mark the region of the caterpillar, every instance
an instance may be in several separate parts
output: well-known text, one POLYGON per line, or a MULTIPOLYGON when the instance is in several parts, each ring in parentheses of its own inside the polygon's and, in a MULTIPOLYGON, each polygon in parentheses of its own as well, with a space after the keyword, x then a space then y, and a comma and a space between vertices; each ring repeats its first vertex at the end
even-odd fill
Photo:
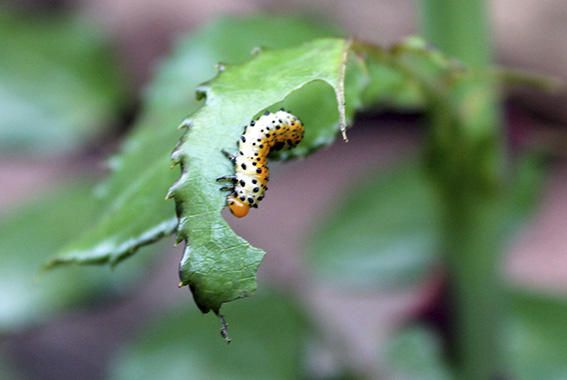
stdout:
POLYGON ((222 151, 235 166, 235 175, 219 177, 216 181, 230 181, 231 185, 222 187, 221 190, 231 191, 227 198, 227 204, 232 214, 239 218, 246 216, 251 207, 257 208, 264 197, 269 179, 269 170, 267 164, 267 158, 270 152, 294 147, 302 141, 304 134, 304 125, 296 116, 282 109, 274 113, 267 111, 260 117, 246 125, 238 143, 238 151, 235 155, 225 151, 222 151))

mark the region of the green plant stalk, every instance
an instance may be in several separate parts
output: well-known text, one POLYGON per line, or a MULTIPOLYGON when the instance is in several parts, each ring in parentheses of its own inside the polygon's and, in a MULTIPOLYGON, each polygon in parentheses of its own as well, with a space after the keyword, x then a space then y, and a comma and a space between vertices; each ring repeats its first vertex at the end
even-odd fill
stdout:
POLYGON ((453 324, 456 329, 457 346, 459 363, 457 367, 459 371, 457 378, 465 380, 484 380, 493 379, 498 370, 500 355, 499 322, 500 286, 498 273, 500 252, 502 251, 502 240, 501 219, 498 214, 500 199, 495 197, 491 199, 460 193, 443 197, 443 203, 449 199, 450 203, 445 205, 443 226, 446 236, 444 249, 449 270, 449 281, 453 300, 451 305, 457 319, 453 324))
MULTIPOLYGON (((465 90, 472 94, 480 94, 481 111, 466 119, 448 120, 448 107, 435 107, 432 111, 432 134, 431 157, 438 157, 432 168, 439 191, 444 232, 444 249, 449 270, 450 285, 457 319, 454 324, 459 364, 457 378, 465 380, 488 380, 494 378, 498 369, 500 357, 498 311, 500 289, 498 271, 503 244, 501 225, 503 196, 502 187, 503 179, 502 170, 504 159, 499 115, 494 89, 487 80, 480 79, 469 83, 465 90)), ((422 28, 427 38, 443 52, 462 61, 474 70, 489 69, 491 53, 485 2, 481 0, 422 0, 421 5, 422 28)), ((472 99, 463 98, 463 104, 472 99)))
POLYGON ((487 12, 484 0, 419 0, 422 31, 428 39, 448 55, 460 59, 468 65, 480 68, 484 68, 491 64, 491 53, 487 12))

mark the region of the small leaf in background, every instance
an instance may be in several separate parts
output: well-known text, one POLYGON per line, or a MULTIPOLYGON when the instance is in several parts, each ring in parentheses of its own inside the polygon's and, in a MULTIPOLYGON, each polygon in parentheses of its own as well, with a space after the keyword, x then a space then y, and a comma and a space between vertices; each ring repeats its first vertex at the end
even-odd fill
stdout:
POLYGON ((450 373, 449 369, 445 363, 443 357, 439 339, 433 332, 424 327, 416 326, 417 327, 406 328, 393 337, 386 347, 385 359, 392 379, 401 380, 449 380, 453 378, 450 373))
MULTIPOLYGON (((325 82, 333 88, 337 98, 341 98, 342 74, 348 51, 348 43, 341 39, 319 39, 294 48, 264 51, 242 66, 229 66, 215 79, 201 88, 207 97, 205 105, 191 117, 191 125, 178 148, 173 154, 175 160, 182 163, 183 171, 181 177, 171 188, 170 195, 175 199, 180 219, 178 235, 188 242, 180 266, 181 284, 190 286, 197 305, 205 312, 211 310, 218 312, 221 304, 251 294, 256 288, 255 274, 264 253, 236 235, 223 218, 221 212, 226 202, 226 193, 220 191, 216 178, 233 173, 231 162, 222 154, 222 150, 233 151, 245 125, 260 112, 282 101, 293 92, 314 81, 325 82)), ((326 127, 336 131, 337 126, 334 122, 326 127)), ((311 128, 306 125, 306 135, 311 128)), ((337 104, 343 104, 342 98, 337 104)), ((303 115, 295 113, 301 119, 303 115)))
POLYGON ((72 263, 116 263, 131 254, 142 245, 147 244, 173 232, 177 223, 172 201, 165 201, 164 197, 172 183, 179 177, 179 171, 171 169, 170 154, 181 134, 176 128, 185 116, 195 111, 202 104, 194 98, 197 85, 214 76, 216 63, 241 63, 251 58, 250 52, 256 47, 276 48, 290 46, 318 37, 338 34, 335 30, 311 20, 295 17, 252 16, 244 18, 226 17, 222 18, 184 39, 177 45, 172 57, 167 59, 159 69, 155 80, 148 88, 144 103, 144 111, 132 134, 128 137, 120 154, 112 160, 113 173, 99 189, 105 213, 101 219, 93 221, 93 227, 85 234, 69 245, 53 264, 72 263))
POLYGON ((0 40, 2 44, 2 57, 0 61, 0 150, 6 152, 35 154, 68 151, 97 133, 115 117, 117 111, 124 103, 124 85, 118 74, 117 67, 109 51, 104 35, 85 20, 56 17, 38 17, 17 15, 3 10, 0 14, 0 40))
POLYGON ((0 230, 2 234, 0 241, 0 288, 2 292, 0 312, 0 331, 22 328, 48 319, 56 313, 79 303, 89 301, 98 294, 122 291, 138 277, 149 262, 147 255, 142 255, 129 266, 112 272, 106 268, 74 268, 46 273, 40 273, 41 267, 47 257, 59 249, 66 242, 88 226, 96 214, 98 205, 90 195, 92 185, 87 183, 63 185, 59 190, 12 211, 0 219, 0 230))
POLYGON ((232 344, 228 345, 222 340, 212 338, 218 331, 218 321, 203 315, 193 306, 180 309, 146 327, 140 336, 119 355, 111 371, 110 380, 147 380, 160 379, 164 380, 207 379, 293 379, 300 378, 303 335, 302 320, 286 298, 258 295, 252 299, 225 306, 230 316, 232 344))
POLYGON ((317 229, 307 245, 308 260, 311 271, 319 278, 342 287, 360 289, 411 285, 420 280, 436 265, 440 263, 437 249, 440 236, 440 228, 435 209, 436 205, 434 192, 427 177, 416 162, 389 169, 389 172, 372 175, 362 183, 352 187, 344 198, 334 202, 338 206, 317 229))
MULTIPOLYGON (((437 265, 442 264, 439 249, 441 233, 437 210, 438 202, 429 177, 416 162, 391 168, 388 173, 379 173, 364 182, 353 187, 345 197, 336 201, 339 206, 312 235, 307 244, 308 263, 312 273, 320 279, 352 290, 385 287, 403 287, 419 282, 437 265)), ((537 203, 537 196, 542 185, 544 175, 539 157, 528 154, 518 160, 514 173, 514 181, 509 187, 509 201, 503 202, 495 212, 496 218, 494 222, 509 237, 518 231, 533 212, 537 203)))
POLYGON ((516 380, 559 380, 567 378, 567 331, 566 327, 567 315, 567 299, 563 296, 556 296, 516 289, 511 294, 511 315, 506 321, 504 337, 505 341, 507 360, 509 364, 509 372, 516 380))

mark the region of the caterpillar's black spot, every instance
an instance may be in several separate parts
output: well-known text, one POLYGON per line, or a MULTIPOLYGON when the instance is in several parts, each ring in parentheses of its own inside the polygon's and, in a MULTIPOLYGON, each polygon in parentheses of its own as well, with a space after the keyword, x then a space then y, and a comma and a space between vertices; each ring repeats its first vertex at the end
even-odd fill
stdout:
POLYGON ((244 180, 240 180, 239 183, 241 186, 245 186, 245 181, 244 180))
POLYGON ((241 136, 241 141, 245 143, 246 141, 246 139, 244 135, 241 136))
POLYGON ((243 170, 246 170, 247 167, 246 164, 242 163, 241 166, 243 170))
POLYGON ((238 198, 242 201, 245 201, 246 197, 244 196, 240 196, 240 198, 238 198))
POLYGON ((264 114, 266 116, 270 114, 270 112, 269 111, 265 111, 264 114))
POLYGON ((256 186, 253 190, 254 193, 257 193, 259 190, 258 186, 257 188, 256 186))
POLYGON ((263 169, 260 168, 256 169, 256 173, 260 174, 261 172, 262 174, 262 170, 263 169))
POLYGON ((252 182, 253 184, 257 184, 257 180, 255 179, 253 179, 252 182))
POLYGON ((285 143, 281 142, 277 142, 272 149, 275 151, 278 151, 282 149, 285 145, 285 143))

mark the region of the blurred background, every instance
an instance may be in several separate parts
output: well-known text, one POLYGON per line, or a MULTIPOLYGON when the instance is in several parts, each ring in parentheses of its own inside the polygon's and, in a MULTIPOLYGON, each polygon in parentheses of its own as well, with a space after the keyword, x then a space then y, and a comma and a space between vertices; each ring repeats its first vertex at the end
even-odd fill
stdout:
MULTIPOLYGON (((259 273, 261 290, 258 297, 228 305, 224 313, 231 316, 234 342, 228 352, 218 335, 218 322, 213 316, 197 313, 187 289, 177 289, 177 271, 181 248, 173 248, 172 238, 151 246, 112 270, 105 267, 64 268, 50 273, 39 272, 43 262, 92 223, 91 214, 97 206, 84 201, 83 194, 108 173, 108 157, 115 153, 139 115, 144 89, 179 37, 225 14, 305 14, 330 21, 353 36, 379 44, 390 44, 418 31, 414 1, 360 0, 356 1, 242 0, 197 1, 189 0, 97 0, 5 0, 0 2, 0 303, 0 379, 79 379, 332 378, 423 379, 417 375, 396 375, 392 358, 399 350, 412 352, 412 339, 435 346, 429 334, 419 332, 392 342, 393 332, 417 320, 444 332, 447 321, 445 278, 432 236, 427 189, 415 173, 415 162, 424 139, 422 114, 366 114, 357 119, 348 144, 339 142, 303 160, 275 166, 268 200, 250 217, 231 223, 237 233, 268 252, 259 273), (355 210, 357 201, 349 197, 354 182, 360 191, 385 194, 381 202, 367 206, 369 211, 345 227, 333 218, 339 204, 355 210), (356 235, 368 223, 388 233, 358 239, 359 250, 347 256, 340 237, 356 235), (398 215, 394 220, 381 220, 380 215, 398 215), (304 184, 300 195, 296 193, 296 183, 304 184), (367 255, 370 245, 379 257, 367 255)), ((518 90, 508 95, 503 110, 512 151, 547 144, 554 159, 548 167, 530 217, 507 250, 503 273, 507 282, 551 295, 567 295, 567 129, 567 96, 543 94, 533 90, 518 90)), ((496 63, 541 72, 567 80, 567 2, 560 0, 489 0, 489 6, 496 63)), ((417 350, 414 361, 428 361, 417 350)), ((430 379, 445 378, 432 372, 430 379)))

